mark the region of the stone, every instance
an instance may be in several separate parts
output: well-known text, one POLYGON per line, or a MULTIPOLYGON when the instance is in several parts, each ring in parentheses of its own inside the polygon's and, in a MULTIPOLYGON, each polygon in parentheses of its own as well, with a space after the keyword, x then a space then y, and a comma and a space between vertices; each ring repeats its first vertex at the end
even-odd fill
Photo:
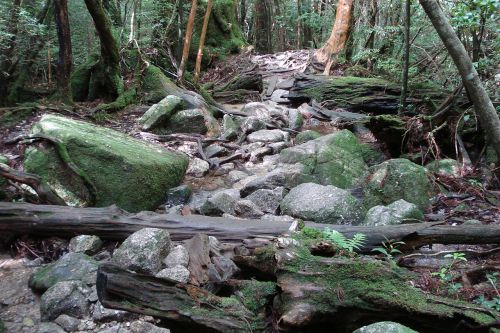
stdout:
POLYGON ((384 321, 386 322, 379 322, 366 326, 360 328, 352 332, 354 333, 418 333, 418 332, 398 323, 394 322, 384 321))
POLYGON ((271 154, 272 152, 272 148, 268 147, 264 147, 256 149, 252 151, 251 152, 249 161, 255 163, 256 163, 266 155, 271 154))
POLYGON ((303 183, 294 188, 285 196, 280 205, 281 210, 284 214, 293 216, 301 219, 320 223, 335 224, 348 224, 346 223, 358 224, 362 216, 360 202, 347 191, 330 185, 326 186, 312 183, 303 183))
POLYGON ((120 321, 122 320, 131 314, 132 313, 130 313, 126 311, 106 308, 98 301, 95 305, 92 314, 92 319, 97 322, 120 321))
POLYGON ((290 102, 288 98, 284 97, 284 96, 288 95, 288 90, 279 89, 275 89, 277 90, 274 90, 270 98, 271 100, 272 101, 276 103, 288 103, 290 102))
POLYGON ((416 205, 409 203, 402 199, 401 199, 387 206, 376 206, 369 209, 363 224, 369 226, 379 226, 400 224, 406 220, 413 222, 422 221, 425 219, 423 214, 416 205))
POLYGON ((304 143, 308 141, 314 140, 322 136, 320 133, 313 130, 307 130, 299 133, 295 138, 295 144, 298 145, 304 143))
POLYGON ((283 187, 277 187, 273 189, 261 189, 257 190, 245 198, 254 203, 261 211, 265 213, 276 214, 278 210, 281 201, 286 194, 286 189, 283 187))
POLYGON ((69 251, 73 252, 82 253, 89 255, 96 254, 101 248, 103 244, 102 240, 98 236, 90 235, 81 235, 74 237, 70 240, 69 247, 69 251))
POLYGON ((289 128, 295 131, 300 131, 303 125, 304 120, 302 115, 300 111, 296 109, 290 109, 288 110, 289 128))
POLYGON ((93 124, 48 114, 32 127, 31 133, 47 135, 61 141, 73 163, 86 175, 96 191, 95 201, 91 197, 91 192, 83 180, 65 166, 52 144, 45 144, 27 149, 24 161, 25 171, 39 175, 54 191, 71 206, 88 206, 91 202, 98 207, 106 207, 114 204, 129 212, 137 212, 145 210, 153 210, 163 202, 166 190, 179 184, 183 178, 189 161, 185 155, 164 149, 159 146, 133 138, 123 133, 93 124))
POLYGON ((211 258, 211 260, 220 277, 222 281, 225 281, 235 276, 240 270, 232 260, 223 256, 215 256, 211 258))
POLYGON ((387 205, 402 198, 408 202, 416 205, 423 211, 430 206, 430 199, 433 193, 432 185, 429 179, 427 170, 423 167, 412 162, 406 159, 391 159, 380 164, 370 167, 369 174, 366 178, 364 186, 364 205, 366 209, 379 205, 387 205))
POLYGON ((251 202, 253 201, 243 199, 238 201, 237 202, 235 206, 235 213, 240 217, 252 219, 256 219, 260 218, 264 214, 255 203, 251 202))
POLYGON ((170 333, 169 329, 159 327, 145 321, 139 320, 135 321, 130 324, 130 329, 131 333, 170 333))
POLYGON ((268 143, 271 142, 276 142, 287 141, 288 139, 288 133, 285 132, 277 129, 272 129, 274 130, 259 130, 252 133, 247 136, 247 140, 250 142, 264 142, 268 143))
POLYGON ((168 267, 174 267, 179 265, 185 267, 187 267, 189 262, 189 255, 187 249, 182 245, 176 245, 170 252, 167 256, 164 261, 165 266, 168 267))
POLYGON ((209 171, 210 167, 209 163, 199 158, 195 157, 189 160, 189 166, 187 170, 186 174, 196 178, 200 178, 202 177, 209 171))
POLYGON ((225 114, 223 117, 222 135, 222 139, 231 140, 236 139, 238 136, 239 125, 233 120, 232 116, 225 114))
POLYGON ((300 163, 305 166, 306 172, 317 178, 317 182, 323 185, 332 185, 345 189, 355 185, 366 172, 368 167, 363 159, 369 149, 362 145, 353 133, 348 130, 342 130, 340 131, 311 140, 299 145, 285 149, 280 152, 280 162, 289 164, 300 163))
POLYGON ((58 325, 52 322, 41 322, 39 325, 37 330, 36 333, 65 333, 66 331, 58 325))
POLYGON ((29 285, 32 289, 44 291, 59 282, 73 280, 81 280, 87 283, 95 283, 96 274, 98 266, 98 262, 83 253, 77 253, 71 252, 66 254, 56 261, 40 268, 35 271, 30 278, 29 285))
POLYGON ((430 172, 440 175, 455 177, 460 177, 461 173, 461 167, 459 162, 453 159, 442 159, 440 160, 436 160, 431 162, 426 165, 426 169, 430 172))
POLYGON ((204 109, 190 109, 186 110, 178 111, 170 117, 166 123, 161 129, 161 134, 180 133, 192 133, 203 134, 207 133, 210 125, 208 124, 213 123, 212 116, 207 113, 204 109))
POLYGON ((77 330, 80 322, 80 320, 66 314, 61 314, 53 321, 60 326, 67 332, 73 332, 77 330))
POLYGON ((148 131, 156 127, 163 125, 172 115, 176 111, 184 106, 183 100, 179 97, 173 95, 169 95, 164 98, 158 103, 151 106, 139 119, 139 123, 143 125, 142 128, 144 131, 148 131))
POLYGON ((238 190, 232 189, 222 190, 215 193, 211 196, 208 199, 201 208, 200 212, 205 215, 216 215, 220 216, 224 213, 234 215, 236 202, 240 199, 240 195, 238 190))
POLYGON ((163 261, 169 253, 171 242, 169 232, 163 229, 151 228, 144 228, 134 233, 127 238, 113 254, 112 262, 123 268, 141 273, 154 275, 160 271, 162 266, 163 261))
POLYGON ((240 190, 241 197, 244 198, 258 189, 272 189, 279 187, 291 188, 303 183, 315 181, 315 178, 305 172, 305 167, 301 164, 287 164, 275 169, 263 176, 257 176, 244 185, 240 190))
POLYGON ((209 250, 209 255, 212 256, 219 256, 221 255, 220 251, 221 251, 222 244, 220 242, 216 237, 212 236, 208 236, 209 250))
POLYGON ((189 200, 192 194, 192 188, 187 185, 182 185, 172 188, 167 191, 167 196, 165 204, 167 207, 171 207, 179 205, 183 205, 187 203, 189 200))
POLYGON ((73 280, 74 281, 62 281, 55 284, 46 291, 40 298, 40 312, 42 320, 53 320, 62 314, 66 314, 78 318, 82 318, 89 314, 89 308, 90 304, 87 299, 85 288, 82 282, 73 280))
POLYGON ((287 223, 291 223, 295 221, 295 218, 292 217, 287 215, 282 215, 264 214, 260 219, 265 221, 280 222, 287 223))
POLYGON ((218 157, 228 154, 228 149, 220 145, 216 144, 212 144, 205 148, 204 151, 207 158, 218 157))
POLYGON ((190 273, 188 269, 184 266, 178 265, 172 267, 168 267, 158 272, 155 276, 155 277, 160 278, 170 279, 171 280, 183 283, 187 283, 189 281, 190 273))
POLYGON ((240 181, 243 179, 248 177, 249 176, 246 172, 238 170, 233 170, 229 172, 227 178, 231 183, 235 183, 240 181))
POLYGON ((246 134, 265 129, 266 125, 264 121, 256 117, 251 116, 244 119, 240 127, 242 132, 246 134))
POLYGON ((275 154, 282 152, 280 151, 286 148, 290 146, 289 145, 287 142, 276 142, 268 145, 268 147, 272 149, 272 153, 275 154))

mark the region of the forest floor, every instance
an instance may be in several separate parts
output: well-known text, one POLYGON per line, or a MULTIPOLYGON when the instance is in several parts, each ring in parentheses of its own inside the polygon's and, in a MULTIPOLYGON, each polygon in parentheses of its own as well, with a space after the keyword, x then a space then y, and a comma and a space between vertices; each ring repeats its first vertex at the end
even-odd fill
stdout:
MULTIPOLYGON (((399 264, 419 273, 410 283, 427 292, 470 302, 479 301, 486 305, 485 299, 500 299, 498 292, 500 265, 500 248, 496 245, 473 246, 469 245, 443 245, 436 244, 419 249, 414 253, 406 253, 394 258, 399 264), (464 253, 466 260, 448 258, 444 254, 464 253), (434 274, 445 269, 442 275, 434 274), (485 272, 490 272, 487 279, 485 272)), ((26 236, 12 243, 10 249, 1 253, 0 262, 0 319, 5 322, 8 332, 35 332, 40 320, 38 311, 39 296, 31 292, 26 284, 36 265, 56 260, 59 255, 67 251, 68 240, 53 238, 40 241, 26 236)), ((425 221, 438 221, 451 225, 469 224, 500 225, 500 190, 487 189, 477 185, 482 175, 475 169, 458 177, 440 177, 434 185, 446 189, 446 193, 439 194, 433 198, 432 206, 425 213, 425 221)), ((2 127, 0 133, 0 143, 27 132, 44 114, 53 113, 85 121, 93 121, 98 125, 108 127, 166 148, 186 152, 192 160, 197 154, 196 144, 187 142, 161 142, 141 130, 138 119, 149 107, 142 105, 131 107, 113 114, 104 114, 96 119, 78 111, 65 111, 58 106, 41 103, 7 127, 2 127)), ((204 80, 224 80, 223 76, 232 74, 223 71, 228 66, 248 66, 250 61, 259 68, 264 80, 263 100, 277 100, 284 109, 290 107, 286 97, 286 84, 282 84, 284 92, 278 98, 272 94, 278 89, 270 86, 292 80, 296 74, 306 70, 309 51, 299 51, 243 59, 239 58, 226 60, 226 63, 206 74, 204 80)), ((242 179, 248 177, 262 177, 277 166, 276 154, 269 154, 252 160, 246 159, 235 160, 226 171, 217 168, 209 170, 201 176, 187 175, 183 183, 191 186, 195 197, 202 199, 217 191, 228 189, 240 189, 246 184, 242 179), (234 179, 235 170, 247 174, 241 179, 234 179)), ((313 114, 304 114, 304 124, 301 130, 313 130, 323 134, 333 133, 345 127, 336 123, 315 118, 313 114)), ((21 169, 25 146, 21 144, 9 145, 1 144, 0 153, 8 157, 12 168, 21 169)), ((110 323, 82 324, 78 332, 96 332, 118 325, 130 323, 131 319, 114 319, 110 323)), ((246 103, 222 105, 227 110, 240 111, 246 103)), ((360 136, 361 141, 377 146, 377 142, 371 135, 360 136)), ((193 207, 179 211, 184 215, 195 213, 193 207)), ((335 74, 342 75, 344 70, 340 67, 335 74)), ((82 109, 90 108, 90 104, 81 104, 82 109)), ((163 213, 165 208, 161 207, 158 211, 163 213)), ((117 245, 109 243, 108 248, 117 245)))

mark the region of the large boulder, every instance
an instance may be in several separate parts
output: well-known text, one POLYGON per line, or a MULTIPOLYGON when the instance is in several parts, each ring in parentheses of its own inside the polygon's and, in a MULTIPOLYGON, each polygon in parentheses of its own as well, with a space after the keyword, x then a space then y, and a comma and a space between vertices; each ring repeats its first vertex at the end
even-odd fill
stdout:
POLYGON ((35 271, 30 278, 29 285, 33 289, 42 291, 46 290, 57 283, 62 281, 81 280, 90 283, 94 283, 98 266, 98 262, 82 253, 69 252, 56 261, 40 268, 35 271))
POLYGON ((357 224, 362 217, 361 211, 362 211, 360 203, 347 191, 330 185, 326 186, 312 183, 303 183, 294 188, 285 196, 280 205, 282 213, 306 220, 322 223, 335 224, 344 224, 348 223, 357 224))
POLYGON ((394 322, 384 321, 386 322, 379 322, 366 326, 359 328, 352 333, 419 333, 411 329, 398 323, 394 322))
POLYGON ((461 173, 461 167, 459 162, 453 159, 442 159, 433 161, 426 165, 426 169, 430 172, 435 173, 440 176, 459 177, 461 173))
POLYGON ((424 217, 423 213, 417 206, 402 199, 400 199, 387 206, 376 206, 369 209, 363 224, 369 226, 378 226, 400 224, 405 221, 409 221, 413 222, 418 221, 423 221, 424 217))
POLYGON ((342 188, 348 188, 355 184, 359 179, 367 170, 367 166, 364 160, 368 150, 365 146, 361 144, 353 133, 348 130, 342 130, 304 143, 300 145, 285 149, 280 152, 280 162, 293 164, 300 163, 304 165, 309 173, 317 178, 317 182, 324 185, 333 185, 342 188))
POLYGON ((144 228, 130 235, 113 254, 112 262, 124 268, 144 274, 154 275, 160 271, 162 267, 162 263, 170 252, 171 242, 169 232, 163 229, 151 228, 144 228))
POLYGON ((152 210, 162 203, 166 190, 178 185, 182 180, 189 162, 185 155, 170 151, 149 143, 132 138, 123 133, 84 122, 52 115, 46 115, 32 127, 32 134, 40 134, 54 138, 64 145, 72 162, 86 175, 95 188, 95 198, 92 199, 91 192, 81 176, 77 175, 66 166, 52 144, 42 144, 27 150, 24 163, 25 171, 40 175, 70 206, 86 206, 93 202, 95 206, 102 207, 114 204, 130 212, 137 212, 143 210, 152 210))
POLYGON ((55 320, 59 315, 64 314, 80 318, 84 317, 89 314, 89 308, 90 304, 87 299, 90 289, 86 288, 81 281, 61 281, 50 288, 41 296, 40 303, 40 312, 42 320, 55 320))
POLYGON ((370 173, 366 178, 364 188, 364 204, 366 209, 379 205, 388 205, 400 199, 403 199, 408 202, 417 205, 422 211, 430 206, 430 198, 433 192, 431 183, 428 177, 428 173, 426 169, 406 159, 391 159, 370 168, 370 173))
POLYGON ((179 96, 169 95, 156 104, 152 105, 139 119, 139 123, 143 125, 142 129, 147 131, 159 126, 169 119, 174 112, 183 107, 183 101, 179 96))

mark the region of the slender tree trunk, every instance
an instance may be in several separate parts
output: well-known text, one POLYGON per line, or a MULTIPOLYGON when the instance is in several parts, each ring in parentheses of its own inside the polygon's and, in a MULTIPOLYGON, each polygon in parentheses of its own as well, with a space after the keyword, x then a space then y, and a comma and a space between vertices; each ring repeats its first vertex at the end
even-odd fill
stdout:
MULTIPOLYGON (((276 48, 276 51, 284 51, 286 47, 285 46, 285 32, 280 18, 280 22, 276 22, 277 26, 278 44, 276 48)), ((281 17, 282 14, 281 9, 281 5, 280 0, 274 0, 274 3, 275 13, 277 17, 281 17)))
POLYGON ((302 49, 303 47, 303 25, 301 17, 302 13, 302 0, 297 0, 297 11, 298 15, 297 24, 297 42, 297 49, 302 49))
POLYGON ((453 60, 462 78, 463 83, 467 90, 473 103, 481 125, 485 132, 486 136, 495 150, 498 161, 500 158, 500 120, 490 99, 480 80, 477 72, 467 52, 455 33, 451 25, 448 21, 437 0, 419 0, 427 15, 430 19, 453 60))
POLYGON ((182 56, 179 67, 178 71, 177 80, 180 81, 182 80, 187 63, 188 59, 191 42, 193 30, 197 7, 197 0, 192 0, 192 5, 187 24, 184 40, 182 56))
POLYGON ((337 7, 336 16, 332 31, 330 37, 322 48, 316 51, 315 55, 316 61, 325 65, 325 70, 324 74, 328 75, 331 67, 337 56, 345 47, 351 29, 353 5, 354 0, 339 0, 337 7))
POLYGON ((241 0, 240 3, 240 8, 239 21, 242 31, 245 31, 246 18, 247 12, 246 4, 246 0, 241 0))
POLYGON ((257 52, 262 53, 269 53, 271 49, 270 40, 269 12, 266 0, 255 0, 254 5, 254 29, 255 48, 257 52))
POLYGON ((67 0, 55 0, 54 5, 55 19, 59 45, 59 48, 57 64, 57 83, 59 95, 64 102, 72 103, 71 86, 70 79, 72 63, 72 49, 69 19, 68 13, 67 0))
POLYGON ((14 0, 12 6, 9 23, 8 21, 5 31, 11 35, 6 42, 6 48, 3 52, 2 57, 4 59, 0 64, 0 100, 3 105, 6 96, 6 92, 8 84, 11 80, 12 68, 14 64, 13 59, 14 50, 16 45, 16 41, 18 32, 18 27, 19 15, 21 8, 22 0, 14 0))
POLYGON ((195 82, 198 82, 201 69, 201 63, 203 55, 203 51, 205 40, 207 30, 212 8, 212 0, 208 0, 205 16, 200 37, 199 46, 196 60, 194 78, 195 82))
POLYGON ((404 35, 404 58, 403 65, 402 82, 402 86, 400 104, 399 108, 398 113, 400 113, 405 110, 406 106, 406 102, 408 87, 409 62, 410 50, 410 33, 411 15, 410 10, 411 12, 411 0, 406 0, 405 7, 405 12, 404 35))

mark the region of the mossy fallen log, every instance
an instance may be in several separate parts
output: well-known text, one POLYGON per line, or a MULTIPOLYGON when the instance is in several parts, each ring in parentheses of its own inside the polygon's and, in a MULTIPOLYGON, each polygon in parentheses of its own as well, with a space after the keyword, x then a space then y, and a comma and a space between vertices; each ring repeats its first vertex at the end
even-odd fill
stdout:
MULTIPOLYGON (((103 208, 79 208, 63 206, 41 205, 18 203, 0 202, 0 235, 20 236, 19 235, 72 237, 81 234, 89 234, 96 235, 104 239, 123 240, 131 234, 143 228, 150 227, 167 229, 174 240, 186 240, 198 233, 205 233, 216 237, 222 242, 239 243, 246 239, 265 238, 270 239, 297 229, 298 223, 291 224, 280 222, 234 219, 195 215, 186 216, 159 214, 151 212, 142 212, 135 214, 128 213, 114 206, 103 208)), ((399 248, 401 250, 418 248, 424 245, 436 243, 443 244, 500 244, 500 228, 494 225, 458 226, 440 225, 440 223, 421 223, 374 227, 324 224, 306 222, 306 226, 321 230, 327 226, 342 233, 351 239, 355 233, 362 233, 366 235, 366 241, 362 251, 367 253, 373 248, 379 246, 388 239, 395 241, 404 241, 405 245, 399 248)))
MULTIPOLYGON (((97 277, 97 292, 102 305, 109 307, 162 318, 173 332, 189 331, 208 332, 322 332, 347 333, 369 324, 386 320, 398 322, 416 330, 430 333, 459 332, 490 332, 490 325, 496 322, 496 315, 493 311, 463 302, 426 294, 407 283, 411 272, 392 266, 388 263, 365 257, 338 257, 328 258, 311 255, 306 242, 286 248, 268 247, 258 252, 256 256, 268 272, 268 281, 228 281, 206 289, 188 284, 183 284, 132 273, 110 264, 101 264, 97 277)), ((243 267, 248 277, 256 274, 247 268, 243 267)))
MULTIPOLYGON (((293 85, 287 97, 294 103, 300 104, 314 100, 327 108, 343 108, 352 111, 372 112, 378 114, 396 114, 398 109, 400 96, 400 88, 398 84, 383 79, 375 78, 349 77, 337 77, 313 75, 301 75, 296 77, 293 85)), ((433 100, 439 100, 444 98, 444 92, 434 87, 415 87, 411 92, 407 100, 408 103, 417 104, 426 104, 428 99, 433 100)))

